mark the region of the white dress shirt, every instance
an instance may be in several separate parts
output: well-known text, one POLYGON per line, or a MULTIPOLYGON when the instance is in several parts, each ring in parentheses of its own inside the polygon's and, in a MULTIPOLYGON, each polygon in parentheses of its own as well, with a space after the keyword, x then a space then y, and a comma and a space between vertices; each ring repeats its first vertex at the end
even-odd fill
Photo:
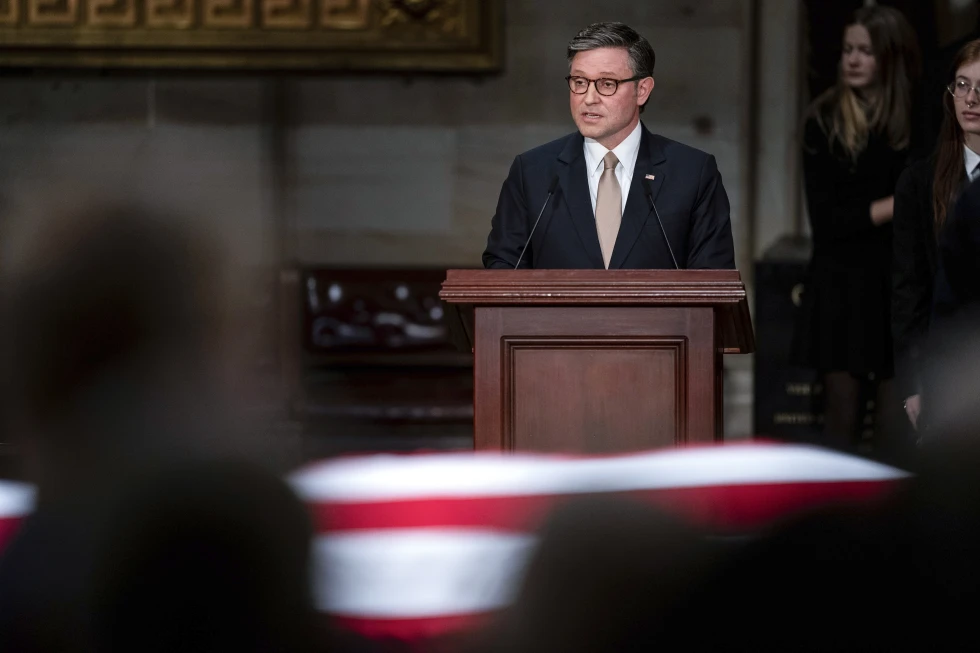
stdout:
POLYGON ((980 174, 980 169, 977 168, 980 166, 980 154, 976 153, 964 144, 964 162, 969 181, 975 180, 980 174))
MULTIPOLYGON (((633 131, 616 147, 612 151, 616 156, 619 162, 614 170, 621 189, 622 212, 624 212, 634 171, 641 139, 641 123, 638 122, 633 131)), ((595 215, 599 179, 603 171, 603 158, 610 151, 593 139, 585 137, 584 144, 584 154, 593 211, 595 215)))

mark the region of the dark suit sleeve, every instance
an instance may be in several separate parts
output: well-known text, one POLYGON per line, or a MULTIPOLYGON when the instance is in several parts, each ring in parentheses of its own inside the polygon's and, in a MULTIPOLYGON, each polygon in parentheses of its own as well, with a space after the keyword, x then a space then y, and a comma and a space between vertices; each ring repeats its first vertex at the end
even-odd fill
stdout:
POLYGON ((950 376, 957 366, 968 360, 972 350, 968 344, 980 322, 978 311, 980 304, 980 184, 973 182, 959 198, 950 212, 940 233, 938 265, 933 291, 933 301, 928 346, 926 389, 932 394, 942 396, 938 388, 949 382, 950 376))
POLYGON ((939 244, 941 262, 945 273, 945 279, 951 293, 951 300, 955 303, 957 308, 980 301, 980 185, 975 180, 963 193, 957 201, 947 220, 941 233, 939 244))
POLYGON ((913 168, 909 168, 899 178, 894 197, 893 236, 892 327, 895 355, 896 381, 901 398, 905 398, 919 393, 918 363, 924 339, 928 331, 932 299, 933 280, 927 253, 928 244, 919 236, 922 223, 932 223, 932 214, 922 215, 923 209, 927 208, 929 193, 928 180, 913 168))
MULTIPOLYGON (((487 245, 482 258, 485 269, 513 269, 519 259, 528 235, 529 226, 524 189, 521 157, 517 156, 501 189, 495 214, 492 219, 487 245)), ((533 267, 533 252, 528 252, 521 261, 521 268, 533 267)))
POLYGON ((685 268, 690 269, 735 269, 734 249, 730 218, 730 205, 714 156, 708 156, 703 165, 700 176, 697 202, 692 213, 687 262, 685 268))
POLYGON ((831 150, 826 135, 813 117, 807 120, 804 133, 803 167, 807 206, 815 244, 848 240, 876 228, 870 217, 870 202, 853 198, 844 199, 838 196, 838 186, 834 173, 837 163, 831 150))

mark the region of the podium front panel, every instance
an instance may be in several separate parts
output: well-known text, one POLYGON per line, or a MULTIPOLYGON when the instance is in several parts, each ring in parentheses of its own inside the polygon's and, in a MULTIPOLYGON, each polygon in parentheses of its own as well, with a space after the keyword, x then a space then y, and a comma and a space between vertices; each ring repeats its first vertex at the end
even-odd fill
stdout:
POLYGON ((607 453, 640 450, 716 439, 719 404, 717 396, 715 326, 712 308, 534 306, 530 307, 478 307, 475 347, 475 444, 477 449, 558 452, 607 453))

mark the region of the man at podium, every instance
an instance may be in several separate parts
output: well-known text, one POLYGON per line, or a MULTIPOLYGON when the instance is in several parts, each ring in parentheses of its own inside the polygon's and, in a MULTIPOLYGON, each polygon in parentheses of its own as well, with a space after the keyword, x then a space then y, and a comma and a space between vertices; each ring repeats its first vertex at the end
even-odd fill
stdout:
POLYGON ((568 45, 570 110, 578 131, 517 156, 503 185, 483 259, 486 268, 603 269, 735 269, 729 203, 714 156, 647 131, 639 117, 654 88, 654 52, 648 41, 623 23, 596 23, 579 32, 568 45))

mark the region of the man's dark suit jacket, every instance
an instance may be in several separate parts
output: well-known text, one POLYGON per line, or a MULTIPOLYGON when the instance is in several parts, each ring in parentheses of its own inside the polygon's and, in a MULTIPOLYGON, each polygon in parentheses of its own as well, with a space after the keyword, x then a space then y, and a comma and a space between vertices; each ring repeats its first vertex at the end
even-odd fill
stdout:
MULTIPOLYGON (((734 252, 730 221, 730 205, 713 156, 652 133, 641 125, 641 141, 621 225, 610 262, 609 269, 674 269, 674 265, 647 195, 646 177, 651 174, 650 190, 680 269, 735 269, 734 252)), ((557 173, 559 183, 520 263, 522 268, 557 269, 604 269, 588 183, 582 135, 577 132, 518 155, 502 188, 483 260, 486 268, 514 268, 537 216, 547 196, 548 188, 557 173)))
POLYGON ((891 316, 896 378, 899 395, 902 399, 919 393, 921 382, 920 364, 929 327, 933 301, 933 290, 938 264, 938 254, 932 192, 935 165, 933 159, 925 159, 915 163, 905 170, 899 179, 894 193, 892 291, 891 316))
POLYGON ((941 291, 934 302, 937 308, 957 309, 980 306, 980 179, 968 185, 951 209, 939 238, 939 252, 944 275, 937 287, 937 291, 941 291))
POLYGON ((938 267, 934 284, 927 352, 923 373, 924 408, 932 412, 931 422, 942 423, 966 417, 970 424, 970 435, 974 438, 977 420, 975 383, 980 373, 980 179, 969 184, 950 211, 938 239, 938 267), (963 391, 970 394, 967 404, 962 401, 963 391), (972 413, 964 415, 965 406, 972 407, 972 413))

